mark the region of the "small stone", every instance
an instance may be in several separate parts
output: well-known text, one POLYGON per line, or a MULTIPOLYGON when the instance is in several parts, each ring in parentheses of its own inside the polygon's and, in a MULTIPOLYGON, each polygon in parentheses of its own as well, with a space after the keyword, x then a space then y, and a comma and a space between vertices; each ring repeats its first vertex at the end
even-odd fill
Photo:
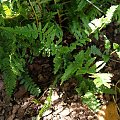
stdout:
POLYGON ((44 112, 43 116, 47 116, 53 111, 51 110, 46 110, 48 111, 44 112))
POLYGON ((71 103, 71 107, 74 108, 76 108, 76 103, 71 103))
POLYGON ((56 116, 55 117, 54 116, 52 120, 59 120, 59 118, 60 117, 56 116))
POLYGON ((74 116, 77 114, 74 110, 72 113, 73 117, 74 116))
POLYGON ((51 97, 52 101, 58 100, 59 98, 59 97, 56 91, 53 91, 53 93, 51 97))
POLYGON ((93 117, 92 116, 88 116, 88 120, 93 120, 93 117))
POLYGON ((25 104, 21 105, 22 109, 26 109, 29 105, 31 103, 27 102, 25 102, 23 103, 25 104))
POLYGON ((86 120, 86 116, 84 115, 79 115, 79 118, 82 120, 86 120))
MULTIPOLYGON (((71 117, 70 116, 66 116, 65 118, 64 116, 64 120, 71 120, 71 117)), ((62 120, 62 119, 61 118, 61 120, 62 120)))
POLYGON ((69 115, 70 111, 69 112, 69 108, 67 108, 63 110, 60 114, 60 115, 65 116, 69 115))
POLYGON ((58 108, 54 113, 55 115, 56 113, 56 115, 61 113, 63 111, 63 107, 62 106, 58 108))
POLYGON ((74 101, 77 101, 78 99, 78 95, 74 95, 74 101))

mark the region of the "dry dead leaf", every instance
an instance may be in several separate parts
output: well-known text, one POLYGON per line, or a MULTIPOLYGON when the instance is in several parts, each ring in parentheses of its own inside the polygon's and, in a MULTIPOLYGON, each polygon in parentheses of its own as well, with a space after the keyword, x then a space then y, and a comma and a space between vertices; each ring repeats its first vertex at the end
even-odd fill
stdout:
POLYGON ((102 106, 101 110, 98 112, 98 119, 101 120, 120 120, 120 117, 117 110, 117 105, 113 102, 111 102, 107 105, 102 106))

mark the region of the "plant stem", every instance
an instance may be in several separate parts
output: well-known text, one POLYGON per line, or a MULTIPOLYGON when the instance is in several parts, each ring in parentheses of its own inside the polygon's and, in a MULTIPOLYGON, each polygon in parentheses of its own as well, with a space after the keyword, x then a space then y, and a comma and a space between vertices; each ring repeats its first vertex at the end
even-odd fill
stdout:
POLYGON ((39 25, 38 20, 38 18, 33 6, 30 0, 29 1, 29 2, 34 13, 36 21, 37 27, 39 25))
MULTIPOLYGON (((61 23, 63 23, 61 21, 61 17, 60 12, 57 8, 58 19, 61 27, 61 23)), ((54 0, 55 5, 58 3, 56 2, 58 1, 54 0)))

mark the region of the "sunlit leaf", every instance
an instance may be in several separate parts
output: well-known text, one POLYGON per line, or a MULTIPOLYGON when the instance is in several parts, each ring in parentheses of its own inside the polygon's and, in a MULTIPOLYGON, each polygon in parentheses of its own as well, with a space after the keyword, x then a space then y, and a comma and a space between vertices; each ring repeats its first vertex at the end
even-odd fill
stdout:
POLYGON ((114 13, 118 6, 119 5, 115 5, 113 6, 112 6, 108 9, 105 17, 103 16, 100 18, 92 20, 89 24, 88 24, 92 31, 90 32, 93 33, 98 29, 101 30, 104 26, 111 22, 112 16, 113 18, 113 13, 114 13))
POLYGON ((96 86, 97 87, 101 87, 99 86, 103 85, 109 88, 110 88, 111 77, 114 76, 112 74, 108 73, 98 73, 94 74, 91 75, 93 76, 89 76, 93 78, 94 78, 94 82, 96 86))
POLYGON ((120 58, 120 52, 116 52, 119 58, 120 58))

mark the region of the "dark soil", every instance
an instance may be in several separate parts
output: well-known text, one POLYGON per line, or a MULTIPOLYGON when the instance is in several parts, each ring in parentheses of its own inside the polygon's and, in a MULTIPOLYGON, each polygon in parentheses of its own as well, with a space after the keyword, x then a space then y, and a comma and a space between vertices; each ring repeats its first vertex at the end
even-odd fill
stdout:
MULTIPOLYGON (((75 81, 71 79, 69 83, 64 84, 63 88, 55 88, 52 94, 52 104, 49 110, 46 111, 43 115, 41 119, 42 120, 64 120, 68 119, 69 120, 98 120, 98 119, 96 115, 93 111, 89 110, 87 106, 83 105, 80 99, 80 97, 76 94, 72 88, 75 86, 75 81), (71 88, 71 92, 70 90, 71 88)), ((20 86, 18 90, 14 95, 12 98, 7 98, 6 94, 5 93, 3 82, 4 81, 0 80, 1 84, 0 97, 1 95, 0 102, 0 120, 34 120, 38 114, 39 110, 40 109, 42 108, 46 98, 48 94, 48 89, 39 97, 36 99, 40 102, 37 103, 39 104, 32 102, 35 101, 35 97, 33 96, 28 94, 24 87, 25 86, 20 86)))

